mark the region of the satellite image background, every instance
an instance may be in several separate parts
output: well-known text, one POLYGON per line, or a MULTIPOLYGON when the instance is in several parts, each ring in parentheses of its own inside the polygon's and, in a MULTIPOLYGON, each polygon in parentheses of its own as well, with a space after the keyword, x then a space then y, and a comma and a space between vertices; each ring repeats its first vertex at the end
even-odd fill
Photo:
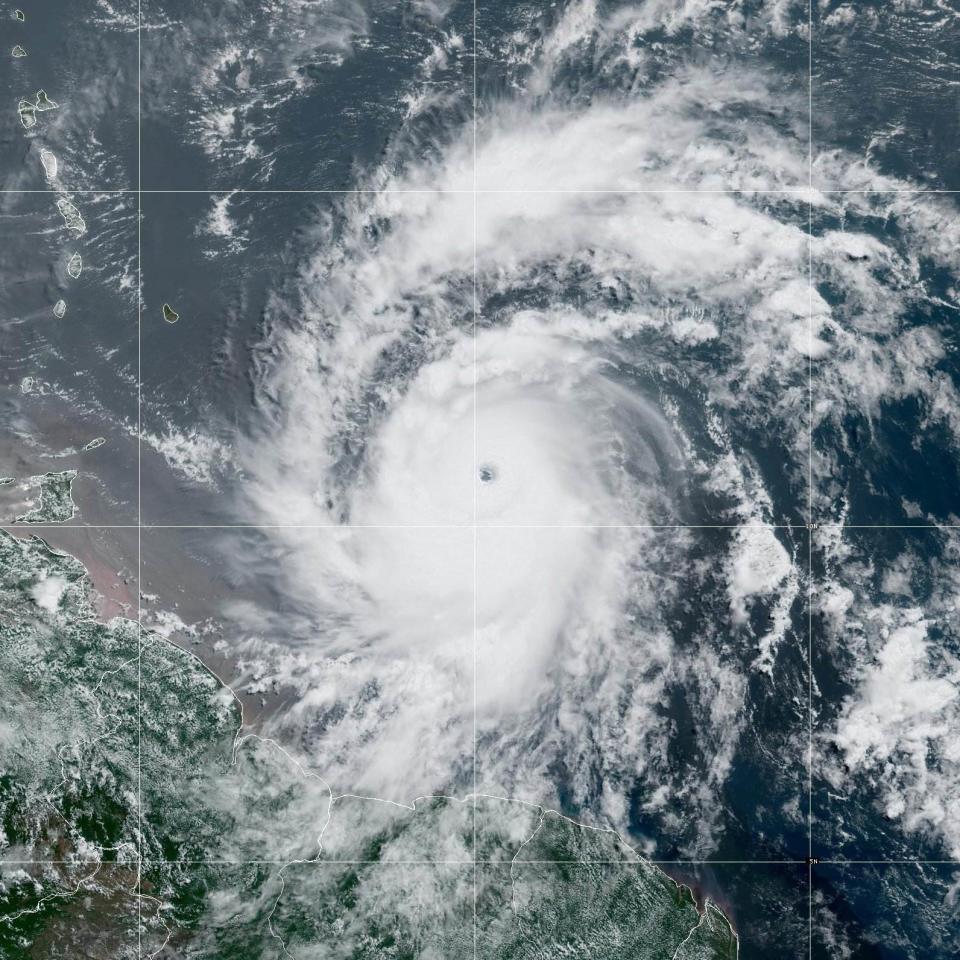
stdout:
POLYGON ((960 953, 960 291, 960 8, 954 2, 499 2, 335 0, 50 0, 4 11, 0 289, 0 685, 0 958, 183 958, 950 958, 960 953))

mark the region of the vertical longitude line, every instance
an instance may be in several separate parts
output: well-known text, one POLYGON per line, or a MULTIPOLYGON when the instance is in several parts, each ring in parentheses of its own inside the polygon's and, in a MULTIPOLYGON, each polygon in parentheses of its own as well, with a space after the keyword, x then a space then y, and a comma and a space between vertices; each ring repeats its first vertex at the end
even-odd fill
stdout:
POLYGON ((473 459, 471 475, 473 491, 473 620, 473 766, 472 770, 473 788, 472 811, 473 850, 473 959, 477 960, 478 938, 477 899, 478 895, 477 806, 477 712, 478 622, 477 615, 478 593, 478 423, 477 395, 478 355, 477 351, 478 313, 477 190, 477 4, 473 0, 472 15, 473 47, 472 92, 473 108, 472 117, 473 159, 472 202, 473 232, 473 302, 472 325, 473 347, 473 459))
POLYGON ((137 576, 136 580, 137 598, 137 673, 138 722, 137 731, 137 809, 138 825, 137 846, 138 854, 137 877, 137 924, 138 958, 143 958, 142 939, 143 928, 142 917, 142 875, 144 858, 143 839, 142 764, 142 620, 141 599, 142 555, 141 538, 142 534, 141 455, 142 420, 142 201, 141 133, 142 115, 141 51, 142 31, 142 19, 141 0, 138 0, 137 7, 137 266, 137 576))
POLYGON ((814 338, 813 308, 814 304, 813 237, 813 0, 808 0, 808 222, 808 455, 808 506, 807 529, 808 548, 807 593, 808 661, 808 857, 808 957, 812 960, 814 923, 813 912, 813 780, 814 737, 813 670, 813 539, 815 531, 814 514, 813 460, 814 454, 813 344, 814 338))

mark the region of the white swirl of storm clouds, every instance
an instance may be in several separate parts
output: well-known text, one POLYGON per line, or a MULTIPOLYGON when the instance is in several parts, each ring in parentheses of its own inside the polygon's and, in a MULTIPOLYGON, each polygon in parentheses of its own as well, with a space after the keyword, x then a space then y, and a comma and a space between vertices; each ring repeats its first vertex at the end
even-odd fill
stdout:
MULTIPOLYGON (((576 56, 593 56, 611 75, 633 60, 651 10, 604 24, 590 4, 579 4, 537 48, 525 93, 483 107, 476 153, 479 193, 474 206, 472 130, 399 175, 375 175, 380 193, 351 196, 316 234, 319 250, 302 274, 295 320, 278 321, 261 355, 258 426, 242 452, 248 500, 266 524, 314 524, 319 529, 274 531, 288 587, 314 619, 296 646, 257 645, 258 671, 296 694, 268 723, 279 736, 295 737, 334 787, 398 799, 471 784, 474 696, 484 757, 480 783, 530 800, 556 801, 555 763, 562 760, 570 801, 626 825, 627 793, 639 778, 648 810, 665 812, 672 790, 699 822, 688 849, 709 850, 716 804, 743 729, 748 674, 755 670, 768 683, 803 576, 786 540, 761 524, 803 519, 795 503, 831 503, 834 463, 829 449, 816 453, 813 491, 808 491, 808 362, 814 361, 819 393, 812 426, 838 421, 852 408, 874 416, 883 397, 914 395, 929 403, 930 418, 957 430, 960 407, 951 384, 930 366, 944 351, 936 329, 901 325, 902 314, 928 296, 917 279, 919 255, 954 269, 957 227, 945 205, 884 194, 768 193, 808 182, 804 100, 765 70, 707 65, 672 67, 669 76, 581 101, 550 79, 576 56), (682 589, 707 580, 694 533, 649 525, 744 521, 707 563, 718 563, 731 646, 704 628, 680 644, 671 615, 682 589), (672 729, 661 706, 677 684, 692 690, 703 764, 688 775, 662 767, 672 729), (753 429, 775 436, 789 504, 768 488, 744 438, 753 429), (820 226, 812 243, 817 268, 843 296, 833 307, 808 287, 808 201, 820 226), (911 254, 869 226, 896 217, 911 254), (768 627, 751 624, 751 609, 766 602, 768 627), (474 269, 480 302, 474 320, 474 269)), ((818 178, 848 189, 896 187, 848 157, 833 152, 818 158, 818 178)))

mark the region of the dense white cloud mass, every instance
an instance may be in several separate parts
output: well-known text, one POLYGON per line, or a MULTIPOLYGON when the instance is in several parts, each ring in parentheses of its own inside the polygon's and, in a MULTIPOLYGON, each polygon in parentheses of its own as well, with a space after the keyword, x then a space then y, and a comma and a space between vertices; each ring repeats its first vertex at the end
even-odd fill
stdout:
POLYGON ((956 735, 960 722, 960 663, 955 652, 960 573, 957 564, 957 539, 952 533, 946 536, 945 559, 923 556, 936 547, 941 534, 922 531, 906 534, 906 547, 890 559, 874 558, 860 550, 835 545, 831 558, 836 575, 827 581, 821 606, 826 618, 828 640, 839 648, 838 659, 846 665, 851 691, 843 700, 834 725, 824 737, 839 753, 839 761, 826 762, 825 771, 834 789, 855 795, 858 788, 866 790, 866 801, 908 832, 943 841, 947 854, 955 858, 960 850, 960 751, 956 735), (919 587, 929 577, 930 592, 918 598, 919 587))
MULTIPOLYGON (((296 291, 284 290, 259 357, 256 422, 236 458, 244 477, 244 510, 268 524, 310 524, 315 530, 276 529, 272 537, 299 620, 296 643, 273 643, 269 623, 238 655, 260 684, 275 683, 290 694, 265 723, 299 747, 339 787, 396 799, 471 784, 474 735, 480 746, 479 778, 488 789, 552 803, 562 790, 570 803, 623 825, 639 809, 696 852, 713 849, 724 784, 749 719, 748 684, 755 683, 797 715, 777 748, 803 757, 803 700, 775 690, 778 658, 798 656, 790 637, 792 610, 807 586, 803 544, 762 524, 805 522, 807 504, 839 518, 848 450, 822 436, 855 414, 875 424, 884 403, 912 397, 925 411, 924 428, 960 431, 960 404, 953 381, 938 365, 947 350, 937 326, 916 321, 944 299, 921 281, 921 262, 956 270, 960 228, 947 202, 895 193, 902 185, 837 150, 817 154, 811 179, 805 93, 750 51, 758 30, 790 38, 790 4, 774 5, 750 26, 735 5, 723 15, 723 35, 742 55, 734 71, 721 57, 654 56, 646 36, 717 24, 714 4, 648 4, 604 14, 586 2, 570 5, 549 31, 517 38, 512 93, 482 100, 475 146, 472 127, 425 150, 397 147, 368 183, 380 191, 346 198, 319 224, 296 291), (679 699, 696 731, 692 761, 675 761, 679 699), (598 85, 588 96, 566 82, 569 68, 589 57, 598 85), (745 529, 724 538, 668 525, 736 522, 745 529), (709 620, 698 622, 685 602, 691 590, 708 599, 709 620), (764 464, 751 441, 766 435, 764 464)), ((930 796, 934 780, 945 804, 956 785, 932 773, 920 745, 938 737, 953 702, 949 679, 925 674, 927 612, 908 623, 890 623, 832 733, 850 772, 870 768, 890 749, 910 754, 916 782, 889 800, 891 814, 953 836, 930 796), (891 670, 911 675, 898 703, 902 724, 872 722, 891 670)), ((847 587, 837 582, 820 599, 824 610, 842 620, 847 587)))

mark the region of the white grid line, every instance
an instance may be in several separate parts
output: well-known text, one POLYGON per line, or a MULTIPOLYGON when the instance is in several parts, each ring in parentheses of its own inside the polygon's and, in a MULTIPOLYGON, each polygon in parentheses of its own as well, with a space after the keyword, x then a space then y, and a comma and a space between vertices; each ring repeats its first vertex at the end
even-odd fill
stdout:
POLYGON ((143 801, 142 792, 142 718, 143 708, 142 685, 142 619, 142 440, 142 314, 143 310, 142 245, 142 50, 142 19, 141 0, 137 1, 137 50, 138 54, 137 77, 137 526, 137 661, 138 722, 137 727, 137 794, 138 828, 137 848, 138 854, 137 877, 137 940, 139 960, 143 958, 142 876, 144 861, 143 801))
POLYGON ((679 195, 788 196, 809 197, 812 188, 817 194, 827 196, 852 195, 880 196, 891 195, 960 195, 960 189, 893 188, 883 187, 844 189, 816 188, 805 185, 791 188, 764 189, 754 188, 681 188, 677 187, 601 189, 581 188, 553 189, 508 188, 488 189, 481 188, 473 189, 440 188, 432 189, 296 189, 292 188, 260 189, 238 188, 170 189, 91 188, 31 189, 0 188, 0 195, 37 194, 41 195, 80 194, 101 196, 124 195, 283 195, 408 195, 573 195, 679 195))
POLYGON ((472 476, 473 494, 473 720, 472 740, 473 744, 472 778, 473 782, 472 823, 473 885, 473 959, 477 960, 479 931, 477 910, 478 894, 477 805, 478 781, 477 771, 478 763, 478 520, 478 488, 476 472, 479 468, 478 457, 478 354, 477 345, 479 300, 478 293, 478 242, 477 223, 478 209, 477 130, 477 2, 473 0, 472 13, 472 69, 473 103, 472 129, 473 143, 473 200, 472 204, 473 224, 473 452, 472 476))
MULTIPOLYGON (((362 865, 390 867, 408 865, 426 866, 435 865, 471 867, 475 864, 486 866, 497 866, 509 869, 511 862, 515 865, 564 865, 573 866, 614 865, 639 868, 649 865, 760 866, 804 868, 810 866, 809 859, 714 859, 649 859, 645 857, 637 860, 589 859, 582 860, 536 859, 525 860, 481 859, 448 860, 431 859, 364 860, 360 859, 313 859, 293 862, 292 866, 343 866, 362 865)), ((960 860, 891 859, 883 860, 817 858, 817 866, 960 866, 960 860)), ((151 859, 147 858, 142 862, 149 865, 216 866, 272 865, 291 866, 291 860, 261 859, 151 859)), ((39 866, 70 865, 79 866, 100 864, 107 867, 130 868, 125 861, 0 859, 0 865, 39 866)))
MULTIPOLYGON (((453 530, 468 531, 474 529, 474 524, 278 524, 169 524, 145 522, 141 524, 28 523, 0 523, 0 529, 20 534, 35 530, 121 530, 125 529, 153 531, 166 530, 273 530, 277 529, 330 530, 334 531, 351 530, 453 530)), ((812 526, 799 522, 778 524, 767 523, 687 524, 544 524, 518 524, 478 523, 476 528, 484 530, 568 530, 634 530, 639 529, 662 530, 726 530, 761 529, 798 531, 814 529, 835 530, 960 530, 960 524, 876 524, 820 523, 812 526)))
POLYGON ((808 728, 807 773, 808 785, 808 858, 807 865, 808 903, 808 960, 813 960, 814 911, 813 900, 813 767, 814 745, 813 692, 813 619, 812 615, 813 587, 812 577, 813 559, 814 506, 813 467, 813 359, 814 328, 813 217, 814 211, 813 194, 813 0, 807 0, 808 24, 808 170, 809 177, 808 220, 808 444, 808 549, 807 588, 808 728))
MULTIPOLYGON (((287 861, 251 860, 148 860, 144 859, 141 753, 142 740, 141 539, 143 529, 272 529, 276 528, 333 529, 473 529, 474 591, 474 641, 473 768, 474 794, 477 789, 477 535, 479 528, 476 481, 474 476, 474 519, 472 525, 198 524, 143 524, 142 519, 142 462, 141 458, 142 410, 142 194, 257 195, 445 194, 467 194, 473 197, 474 236, 473 295, 474 373, 474 461, 478 453, 477 418, 477 331, 478 327, 477 226, 477 199, 479 195, 594 194, 621 195, 775 195, 808 197, 809 341, 812 355, 808 357, 808 530, 814 530, 813 455, 813 212, 813 191, 826 195, 955 195, 960 190, 925 188, 872 188, 833 190, 815 188, 813 178, 813 27, 812 0, 808 0, 808 25, 809 185, 769 190, 745 189, 688 189, 678 188, 599 190, 584 189, 544 190, 479 189, 477 185, 477 70, 476 1, 473 5, 473 186, 471 190, 200 189, 144 189, 142 185, 142 153, 141 4, 138 0, 138 57, 137 90, 138 132, 136 189, 0 190, 0 194, 136 194, 138 215, 137 238, 137 369, 137 524, 22 524, 9 527, 20 532, 32 529, 137 529, 138 691, 137 800, 139 830, 137 876, 138 954, 142 959, 142 871, 144 864, 267 864, 287 861)), ((808 540, 808 856, 807 860, 665 860, 645 859, 642 863, 618 860, 521 860, 518 865, 563 864, 570 866, 600 864, 630 866, 682 864, 808 866, 810 952, 813 956, 813 691, 812 536, 808 540)), ((540 524, 482 525, 486 529, 736 529, 752 526, 776 529, 802 529, 802 524, 540 524)), ((474 960, 477 955, 477 865, 510 866, 502 861, 479 860, 476 845, 476 795, 473 810, 473 859, 468 861, 417 860, 388 861, 342 860, 317 860, 311 865, 374 864, 385 866, 422 865, 472 865, 474 873, 474 960)), ((877 860, 817 859, 818 864, 842 866, 883 865, 958 864, 958 859, 885 859, 877 860)), ((958 524, 825 524, 821 526, 848 529, 956 529, 958 524)), ((0 863, 51 865, 76 861, 0 859, 0 863)))

